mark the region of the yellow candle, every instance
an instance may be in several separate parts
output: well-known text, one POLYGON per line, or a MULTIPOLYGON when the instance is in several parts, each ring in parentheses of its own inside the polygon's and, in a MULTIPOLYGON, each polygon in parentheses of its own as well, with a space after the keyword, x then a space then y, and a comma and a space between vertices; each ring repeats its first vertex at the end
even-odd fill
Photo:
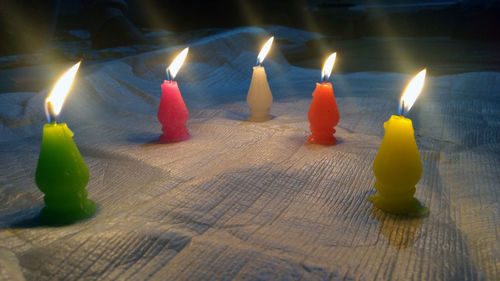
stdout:
POLYGON ((428 208, 424 207, 414 196, 416 190, 415 186, 418 182, 422 174, 422 164, 416 142, 414 136, 414 131, 411 120, 403 116, 408 112, 422 89, 426 71, 423 70, 409 83, 401 99, 400 108, 400 116, 393 115, 388 121, 384 123, 385 134, 373 164, 373 170, 376 178, 375 189, 379 192, 367 199, 377 207, 387 212, 397 214, 404 214, 412 216, 419 216, 428 213, 428 208))

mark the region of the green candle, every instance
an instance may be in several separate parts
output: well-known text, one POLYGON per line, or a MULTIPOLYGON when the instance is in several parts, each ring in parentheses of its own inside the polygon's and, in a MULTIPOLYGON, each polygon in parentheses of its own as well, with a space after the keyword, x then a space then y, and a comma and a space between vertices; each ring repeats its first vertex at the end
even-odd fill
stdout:
POLYGON ((73 140, 73 132, 69 129, 65 123, 57 124, 54 120, 61 110, 64 99, 67 94, 80 63, 78 63, 60 78, 53 90, 46 101, 46 110, 49 123, 44 125, 41 149, 36 172, 36 184, 45 195, 44 200, 46 205, 41 212, 41 218, 44 222, 52 224, 65 224, 89 217, 95 212, 96 207, 95 203, 87 198, 87 192, 85 188, 89 180, 89 174, 88 169, 80 153, 73 140))

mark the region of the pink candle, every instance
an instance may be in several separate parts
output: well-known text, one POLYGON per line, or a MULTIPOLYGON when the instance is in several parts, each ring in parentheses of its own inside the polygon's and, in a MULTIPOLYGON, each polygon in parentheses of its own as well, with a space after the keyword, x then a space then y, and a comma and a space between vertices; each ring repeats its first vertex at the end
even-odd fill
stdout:
POLYGON ((162 91, 162 97, 160 103, 158 114, 158 119, 162 125, 163 134, 159 138, 159 142, 176 142, 185 140, 190 137, 186 124, 189 117, 189 114, 176 82, 177 81, 166 81, 161 85, 162 91))
POLYGON ((174 79, 188 52, 188 48, 185 48, 174 60, 171 65, 167 69, 167 78, 161 86, 162 90, 162 95, 158 112, 158 119, 162 125, 163 134, 159 138, 159 142, 177 142, 189 139, 190 135, 187 128, 186 123, 189 117, 189 114, 178 87, 177 82, 169 79, 174 79))

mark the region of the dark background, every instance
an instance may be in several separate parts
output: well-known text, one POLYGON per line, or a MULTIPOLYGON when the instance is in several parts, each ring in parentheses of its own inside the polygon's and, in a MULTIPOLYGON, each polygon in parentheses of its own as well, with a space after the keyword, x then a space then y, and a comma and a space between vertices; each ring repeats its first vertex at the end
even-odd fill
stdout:
MULTIPOLYGON (((364 36, 393 37, 410 36, 415 37, 446 36, 457 39, 496 41, 500 40, 500 1, 462 0, 449 1, 415 0, 277 0, 221 0, 217 1, 195 0, 129 0, 128 16, 138 27, 160 29, 179 32, 207 28, 229 28, 241 26, 260 26, 268 24, 278 24, 313 31, 343 39, 356 39, 364 36)), ((40 48, 50 39, 52 34, 70 29, 85 29, 90 19, 86 15, 79 0, 63 0, 59 2, 52 0, 2 0, 0 6, 1 21, 2 53, 7 54, 29 52, 40 48)))
POLYGON ((0 90, 40 90, 71 62, 82 59, 88 64, 167 47, 186 44, 203 37, 227 29, 244 26, 257 26, 266 28, 272 25, 281 25, 320 33, 327 36, 313 40, 295 48, 291 42, 277 38, 279 49, 292 64, 302 67, 320 68, 327 53, 335 51, 339 53, 335 68, 335 73, 370 71, 413 73, 424 67, 428 67, 430 75, 438 75, 479 71, 500 71, 500 0, 287 0, 224 0, 216 1, 194 0, 129 0, 128 18, 145 34, 157 34, 148 37, 150 41, 147 46, 135 46, 118 52, 107 50, 96 52, 92 47, 90 35, 84 35, 91 20, 79 0, 0 0, 0 90))
MULTIPOLYGON (((500 20, 500 1, 464 0, 460 1, 432 0, 240 0, 221 0, 217 1, 195 0, 129 0, 129 15, 138 26, 179 31, 213 27, 221 27, 225 28, 254 25, 277 24, 348 38, 363 36, 448 36, 467 39, 500 40, 500 35, 498 31, 500 20)), ((74 0, 63 1, 61 17, 64 23, 69 23, 73 17, 73 26, 85 21, 78 20, 79 0, 74 0)))

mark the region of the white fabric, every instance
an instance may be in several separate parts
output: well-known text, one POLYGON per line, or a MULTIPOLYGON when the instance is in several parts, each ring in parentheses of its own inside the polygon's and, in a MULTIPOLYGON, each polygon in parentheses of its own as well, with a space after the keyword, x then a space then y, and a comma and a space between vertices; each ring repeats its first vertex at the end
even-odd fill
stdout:
POLYGON ((308 132, 307 111, 315 84, 320 78, 320 69, 304 69, 289 65, 279 51, 279 39, 264 63, 274 98, 271 121, 260 123, 247 123, 248 109, 245 100, 258 48, 268 35, 259 28, 244 28, 203 39, 190 45, 190 55, 176 78, 190 113, 188 124, 192 139, 171 145, 154 143, 161 132, 156 116, 166 65, 183 46, 153 52, 87 67, 83 65, 60 117, 75 133, 75 140, 90 170, 89 197, 98 203, 98 210, 93 218, 66 227, 46 227, 36 218, 43 205, 43 195, 33 182, 44 122, 43 101, 47 93, 0 93, 0 278, 15 280, 116 280, 200 280, 496 280, 500 279, 500 208, 499 203, 500 181, 500 75, 496 73, 469 73, 428 78, 426 86, 409 115, 413 122, 424 169, 415 196, 431 209, 429 217, 414 219, 392 216, 372 208, 366 197, 374 193, 372 163, 384 133, 383 124, 397 109, 399 95, 410 76, 390 73, 356 73, 332 76, 341 119, 337 127, 338 146, 305 145, 308 132))

